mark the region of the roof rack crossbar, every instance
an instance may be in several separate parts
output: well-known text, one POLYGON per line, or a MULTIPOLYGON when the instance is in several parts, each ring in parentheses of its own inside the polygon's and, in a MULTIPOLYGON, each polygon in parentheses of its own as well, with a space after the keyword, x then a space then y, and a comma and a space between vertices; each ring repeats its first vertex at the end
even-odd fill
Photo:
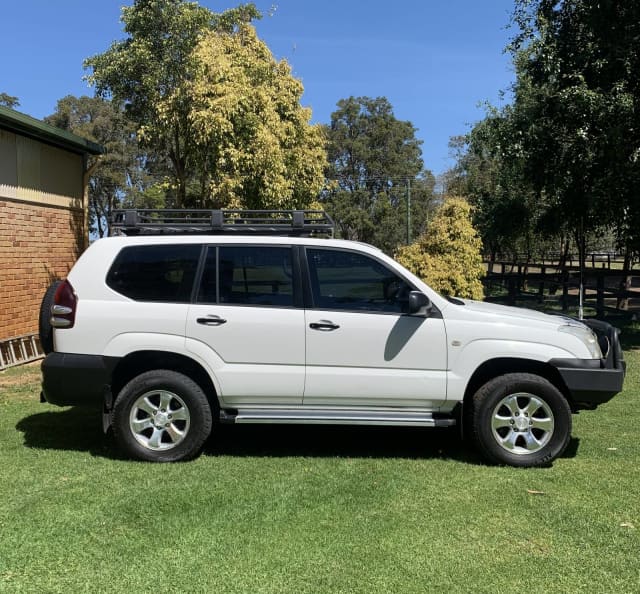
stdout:
POLYGON ((325 236, 333 237, 334 223, 327 213, 321 210, 274 210, 202 209, 123 209, 112 211, 111 222, 111 235, 170 234, 211 234, 325 236))

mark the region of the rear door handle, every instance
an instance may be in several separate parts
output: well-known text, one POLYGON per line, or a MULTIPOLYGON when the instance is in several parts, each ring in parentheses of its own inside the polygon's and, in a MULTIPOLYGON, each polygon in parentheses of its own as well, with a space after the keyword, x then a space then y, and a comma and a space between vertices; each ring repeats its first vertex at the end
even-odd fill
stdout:
POLYGON ((227 320, 220 317, 216 315, 210 315, 206 317, 201 317, 196 320, 198 324, 213 326, 221 325, 227 322, 227 320))
POLYGON ((330 321, 326 320, 321 320, 318 322, 310 323, 309 325, 311 329, 322 331, 332 331, 340 328, 340 326, 330 321))

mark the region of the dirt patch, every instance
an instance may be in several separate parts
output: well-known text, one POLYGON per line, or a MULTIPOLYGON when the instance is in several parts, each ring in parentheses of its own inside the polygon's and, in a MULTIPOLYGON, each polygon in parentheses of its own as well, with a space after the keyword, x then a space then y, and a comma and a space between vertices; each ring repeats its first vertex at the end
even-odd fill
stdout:
POLYGON ((0 390, 24 386, 35 383, 39 383, 41 380, 40 360, 23 365, 10 368, 0 372, 0 390))

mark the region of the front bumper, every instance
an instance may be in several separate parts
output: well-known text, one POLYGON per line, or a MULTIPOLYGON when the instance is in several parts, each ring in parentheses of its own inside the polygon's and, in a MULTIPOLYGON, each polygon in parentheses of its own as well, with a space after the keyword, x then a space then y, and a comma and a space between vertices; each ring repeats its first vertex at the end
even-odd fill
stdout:
POLYGON ((600 360, 555 359, 548 362, 556 367, 569 391, 576 408, 583 408, 592 409, 603 403, 607 402, 622 390, 625 374, 624 366, 617 369, 600 368, 600 360))
POLYGON ((602 359, 553 359, 548 362, 556 368, 570 393, 575 409, 592 409, 603 403, 607 402, 622 390, 626 371, 626 366, 619 340, 619 330, 604 322, 593 320, 584 321, 596 334, 603 353, 606 353, 602 359))
POLYGON ((75 354, 52 352, 46 356, 42 364, 42 396, 47 402, 60 406, 69 406, 73 405, 88 406, 99 408, 103 406, 105 395, 110 389, 112 372, 120 358, 93 355, 75 354))

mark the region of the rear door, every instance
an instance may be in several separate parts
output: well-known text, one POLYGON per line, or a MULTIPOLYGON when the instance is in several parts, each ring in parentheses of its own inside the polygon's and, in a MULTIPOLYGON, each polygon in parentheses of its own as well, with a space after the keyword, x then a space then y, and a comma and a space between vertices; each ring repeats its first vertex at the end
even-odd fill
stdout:
POLYGON ((407 315, 408 294, 413 287, 383 262, 369 255, 353 250, 306 247, 306 258, 312 305, 305 313, 306 353, 307 372, 304 399, 304 405, 359 406, 397 406, 436 409, 446 398, 446 336, 443 320, 436 309, 427 317, 407 315))
POLYGON ((304 387, 305 345, 304 318, 299 276, 295 269, 292 247, 279 245, 246 245, 229 244, 208 247, 200 282, 195 301, 189 308, 186 330, 187 348, 207 358, 220 383, 222 400, 229 405, 247 405, 301 404, 304 387))

